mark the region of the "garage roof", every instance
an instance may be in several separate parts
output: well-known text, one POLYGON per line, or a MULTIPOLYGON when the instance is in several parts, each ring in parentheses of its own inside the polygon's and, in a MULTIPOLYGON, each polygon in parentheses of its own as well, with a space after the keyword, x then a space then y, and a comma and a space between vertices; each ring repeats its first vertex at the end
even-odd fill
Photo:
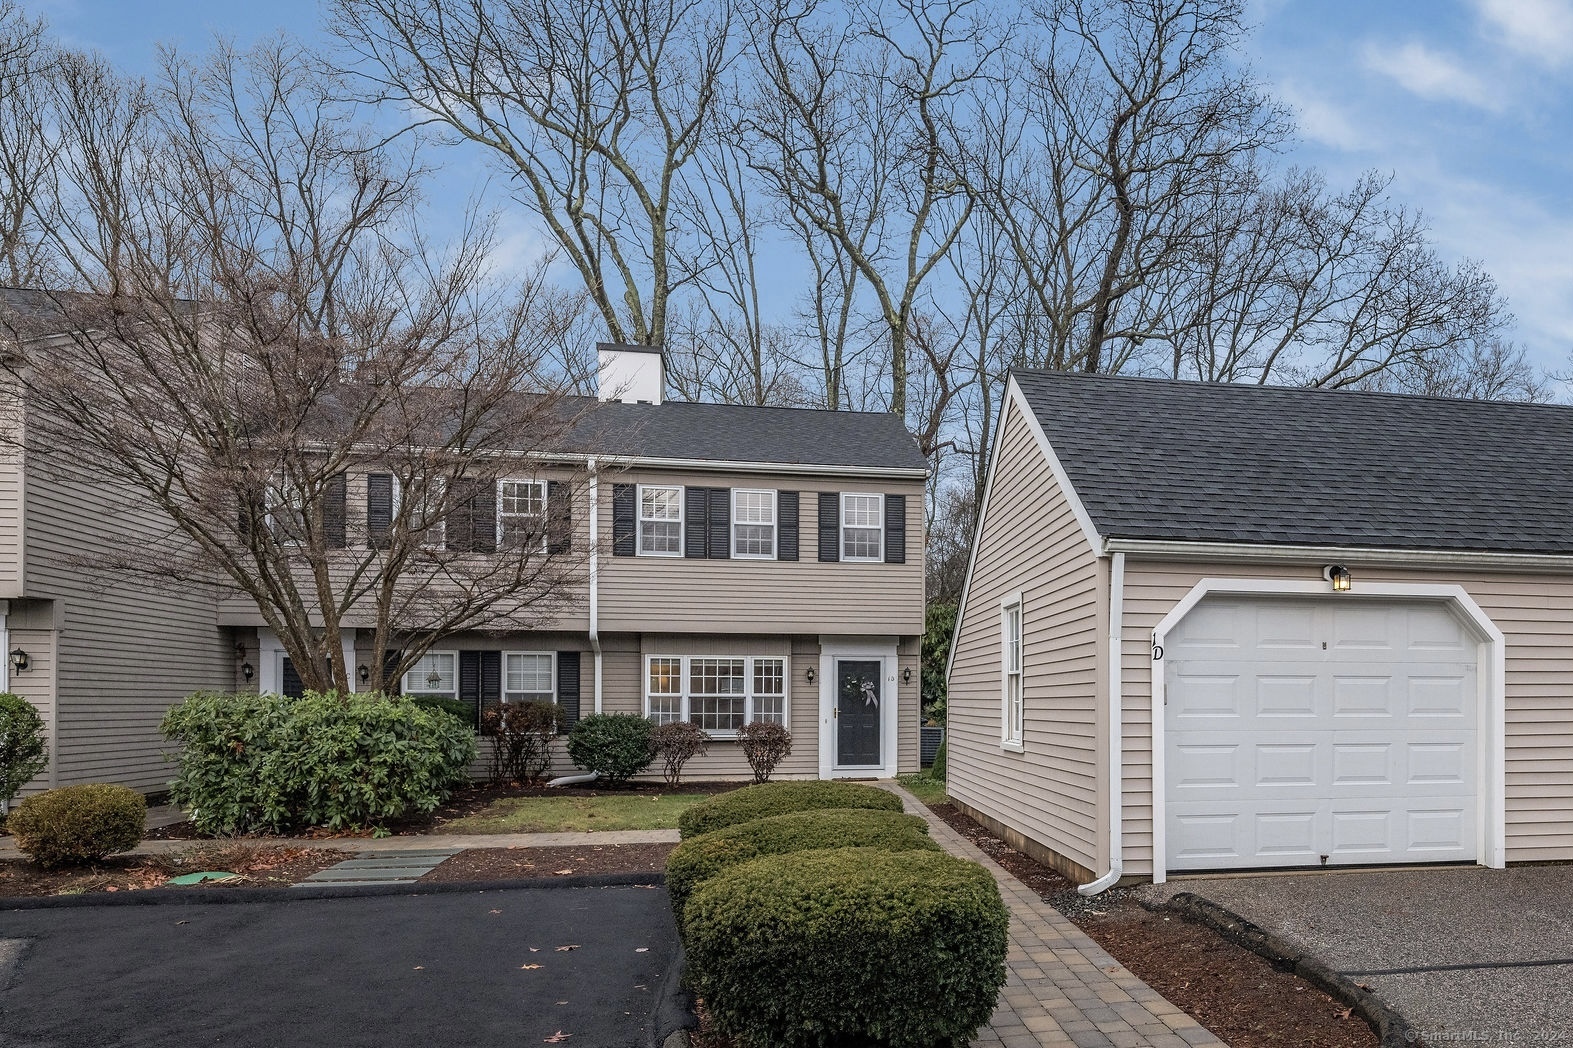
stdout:
POLYGON ((1096 528, 1104 537, 1205 542, 1573 554, 1573 407, 1462 400, 1356 391, 1314 390, 1102 376, 1022 370, 1013 374, 1096 528))

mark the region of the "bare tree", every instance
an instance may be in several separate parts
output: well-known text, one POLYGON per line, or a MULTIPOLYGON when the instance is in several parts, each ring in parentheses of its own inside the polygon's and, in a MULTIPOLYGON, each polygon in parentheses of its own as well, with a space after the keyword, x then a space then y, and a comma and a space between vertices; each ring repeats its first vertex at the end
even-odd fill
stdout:
POLYGON ((613 342, 661 344, 665 338, 671 298, 704 264, 692 254, 678 209, 680 185, 712 123, 720 80, 734 54, 733 13, 725 0, 334 0, 333 27, 357 59, 354 67, 380 100, 397 104, 420 125, 435 125, 453 138, 485 146, 518 187, 516 198, 536 212, 583 282, 613 342))
MULTIPOLYGON (((580 572, 561 518, 519 516, 499 535, 487 514, 500 477, 538 469, 519 457, 556 450, 575 420, 541 374, 560 317, 538 273, 512 293, 488 275, 491 224, 477 214, 454 245, 426 244, 416 222, 422 169, 412 154, 378 142, 343 99, 344 84, 320 71, 294 43, 281 40, 242 54, 223 46, 200 64, 169 55, 158 83, 122 80, 95 60, 74 56, 63 64, 53 117, 66 133, 54 203, 42 216, 78 277, 73 291, 48 294, 6 320, 16 350, 5 356, 7 417, 26 420, 8 435, 36 462, 68 482, 110 486, 126 495, 122 519, 139 521, 138 541, 94 566, 155 584, 200 587, 253 602, 310 689, 353 687, 341 644, 344 627, 369 629, 377 651, 400 650, 393 664, 370 666, 373 689, 397 678, 438 638, 456 631, 531 628, 552 617, 580 572)), ((571 504, 572 467, 551 501, 558 510, 571 504)))
POLYGON ((952 144, 957 113, 966 109, 967 95, 996 53, 986 7, 975 0, 902 0, 886 5, 869 0, 834 6, 814 0, 774 0, 757 11, 753 52, 759 81, 746 122, 756 169, 795 216, 834 243, 873 297, 888 345, 889 408, 900 416, 908 410, 910 332, 924 285, 951 249, 973 212, 970 189, 954 170, 952 144))
POLYGON ((53 274, 45 235, 37 225, 36 197, 44 185, 54 158, 55 146, 43 119, 43 99, 54 58, 42 21, 29 19, 12 0, 0 0, 0 282, 13 287, 37 287, 53 274))

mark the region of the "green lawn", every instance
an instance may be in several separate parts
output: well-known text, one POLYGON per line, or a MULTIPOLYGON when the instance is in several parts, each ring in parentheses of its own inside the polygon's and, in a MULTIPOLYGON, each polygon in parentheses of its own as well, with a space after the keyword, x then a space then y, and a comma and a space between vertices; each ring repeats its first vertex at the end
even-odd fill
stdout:
POLYGON ((925 805, 942 804, 948 800, 944 781, 923 774, 902 776, 898 778, 899 783, 925 805))
POLYGON ((706 799, 704 794, 632 794, 625 795, 504 798, 482 812, 444 824, 437 832, 452 834, 491 834, 578 831, 667 829, 676 827, 679 814, 694 803, 706 799))

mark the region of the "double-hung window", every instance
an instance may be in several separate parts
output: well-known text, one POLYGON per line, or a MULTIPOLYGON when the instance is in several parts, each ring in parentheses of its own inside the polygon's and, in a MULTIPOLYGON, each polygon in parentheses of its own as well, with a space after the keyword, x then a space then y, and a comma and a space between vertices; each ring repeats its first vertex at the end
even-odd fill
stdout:
POLYGON ((503 677, 503 699, 510 703, 540 702, 551 703, 555 700, 554 657, 551 652, 508 652, 504 654, 503 677))
POLYGON ((290 482, 283 474, 275 474, 266 487, 265 506, 269 526, 275 538, 284 541, 304 542, 306 536, 305 497, 299 486, 290 482))
POLYGON ((841 559, 845 561, 882 561, 884 554, 884 498, 882 494, 859 493, 841 493, 840 505, 841 559))
POLYGON ((639 486, 638 554, 653 556, 681 556, 683 552, 683 488, 679 486, 641 486, 639 486))
POLYGON ((426 695, 457 698, 458 688, 457 666, 458 652, 446 651, 432 651, 425 654, 404 675, 401 689, 405 695, 426 695))
POLYGON ((775 490, 733 489, 732 494, 732 555, 737 558, 773 559, 776 555, 777 521, 777 499, 775 490))
POLYGON ((444 548, 446 544, 446 517, 444 503, 444 481, 440 478, 430 478, 424 484, 414 488, 418 498, 411 508, 408 525, 411 532, 420 536, 420 544, 429 548, 444 548))
POLYGON ((1002 633, 1002 741, 1006 746, 1021 747, 1023 740, 1022 610, 1022 602, 1019 594, 1010 598, 1003 604, 1001 613, 1002 633))
POLYGON ((748 722, 765 721, 786 725, 788 666, 785 657, 703 657, 653 656, 647 659, 646 713, 657 724, 691 721, 712 735, 730 736, 748 722))
POLYGON ((546 507, 546 485, 543 481, 504 479, 499 482, 497 504, 498 546, 505 548, 525 548, 545 550, 547 538, 546 507))

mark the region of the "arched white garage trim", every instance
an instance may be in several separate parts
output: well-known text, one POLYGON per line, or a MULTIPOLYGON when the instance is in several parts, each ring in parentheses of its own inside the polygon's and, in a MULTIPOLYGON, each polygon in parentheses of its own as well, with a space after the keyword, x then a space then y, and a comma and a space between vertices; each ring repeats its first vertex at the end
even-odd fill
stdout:
POLYGON ((1165 636, 1207 596, 1219 594, 1322 598, 1331 601, 1355 601, 1374 598, 1397 598, 1451 603, 1462 615, 1483 647, 1478 663, 1480 704, 1478 733, 1480 817, 1478 821, 1479 853, 1485 866, 1501 869, 1505 864, 1505 640, 1500 630, 1460 585, 1357 581, 1352 591, 1333 594, 1326 582, 1282 579, 1206 578, 1197 583, 1158 624, 1152 634, 1151 725, 1153 881, 1162 884, 1167 878, 1165 694, 1166 675, 1162 657, 1165 636))

